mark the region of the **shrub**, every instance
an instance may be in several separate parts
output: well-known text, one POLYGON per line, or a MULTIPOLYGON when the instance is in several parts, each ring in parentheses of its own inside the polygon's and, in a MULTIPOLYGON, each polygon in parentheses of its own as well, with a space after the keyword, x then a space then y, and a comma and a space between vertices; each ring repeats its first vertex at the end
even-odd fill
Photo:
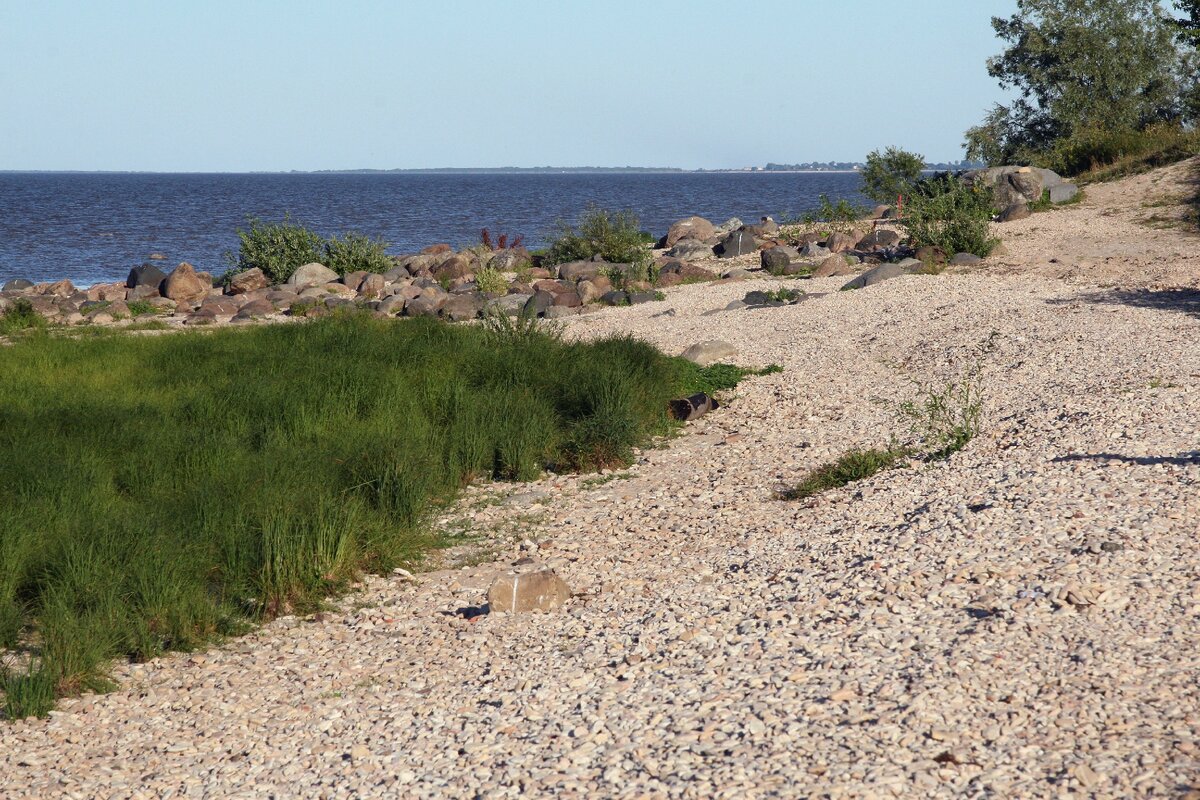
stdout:
POLYGON ((560 223, 558 235, 549 247, 546 259, 548 266, 599 257, 608 262, 633 265, 633 273, 629 276, 631 280, 650 279, 651 254, 647 246, 646 235, 640 230, 638 218, 629 210, 614 212, 593 206, 581 216, 577 226, 560 223))
POLYGON ((938 247, 948 254, 963 252, 985 257, 997 243, 990 233, 990 223, 993 212, 992 190, 981 186, 967 186, 954 174, 946 173, 923 180, 915 186, 905 210, 904 222, 913 247, 930 246, 938 247))
POLYGON ((508 283, 503 274, 497 269, 490 267, 485 267, 475 272, 475 282, 478 289, 482 292, 493 294, 505 294, 508 290, 508 283))
POLYGON ((330 269, 342 276, 352 272, 361 271, 376 273, 386 272, 393 267, 393 262, 386 252, 387 244, 380 240, 372 240, 368 236, 353 232, 346 232, 340 238, 335 237, 324 244, 325 257, 322 263, 330 269))
POLYGON ((806 228, 821 227, 832 231, 851 232, 867 210, 841 198, 835 203, 825 194, 820 194, 819 199, 819 205, 818 209, 807 212, 799 219, 806 228))
POLYGON ((321 262, 325 255, 325 243, 319 235, 303 226, 292 224, 287 216, 281 223, 266 223, 257 218, 247 218, 248 230, 237 230, 240 244, 238 255, 227 254, 226 258, 230 263, 230 269, 226 274, 226 279, 234 274, 254 268, 260 268, 271 283, 283 283, 301 266, 308 263, 321 262))
POLYGON ((925 167, 924 156, 889 146, 882 154, 877 150, 868 154, 865 165, 861 173, 863 184, 862 193, 880 203, 895 203, 898 196, 906 196, 912 191, 912 187, 920 181, 925 167))

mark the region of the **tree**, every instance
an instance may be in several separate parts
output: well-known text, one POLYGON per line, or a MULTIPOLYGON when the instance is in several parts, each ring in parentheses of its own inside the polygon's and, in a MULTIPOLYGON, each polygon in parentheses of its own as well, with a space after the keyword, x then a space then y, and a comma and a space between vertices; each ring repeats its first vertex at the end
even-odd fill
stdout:
POLYGON ((1177 36, 1181 43, 1188 45, 1195 49, 1200 49, 1200 0, 1176 0, 1175 5, 1178 10, 1184 13, 1184 17, 1176 19, 1175 24, 1177 31, 1177 36))
POLYGON ((982 124, 967 131, 967 156, 995 163, 1022 158, 1051 147, 1057 140, 1085 130, 1138 130, 1157 122, 1178 120, 1181 114, 1180 95, 1183 64, 1174 40, 1177 28, 1157 0, 1018 0, 1018 12, 1010 18, 992 18, 992 25, 1000 39, 1009 44, 1002 53, 987 60, 988 73, 1004 88, 1019 90, 1020 96, 1008 105, 995 105, 982 124))
POLYGON ((881 203, 893 203, 899 195, 909 194, 911 188, 921 177, 922 171, 925 167, 924 156, 890 146, 881 154, 877 149, 868 154, 865 166, 861 173, 863 184, 862 194, 881 203))

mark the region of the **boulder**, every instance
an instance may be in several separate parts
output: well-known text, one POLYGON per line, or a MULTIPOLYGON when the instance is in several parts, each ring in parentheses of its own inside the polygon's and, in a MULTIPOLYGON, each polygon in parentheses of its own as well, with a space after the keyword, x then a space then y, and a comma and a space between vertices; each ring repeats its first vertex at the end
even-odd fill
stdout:
POLYGON ((709 221, 699 216, 692 216, 674 223, 670 227, 664 241, 663 246, 667 248, 672 248, 682 240, 693 240, 701 242, 712 237, 715 232, 715 226, 709 221))
POLYGON ((840 232, 833 232, 829 236, 826 242, 825 247, 832 253, 838 253, 853 249, 858 243, 861 237, 855 234, 840 232))
POLYGON ((657 293, 652 291, 631 291, 627 293, 628 295, 628 301, 630 305, 642 304, 659 300, 657 293))
POLYGON ((812 273, 812 278, 820 278, 846 275, 851 274, 854 270, 848 262, 845 257, 839 254, 832 254, 822 261, 812 273))
POLYGON ((33 282, 23 279, 13 279, 6 282, 2 287, 2 291, 7 292, 25 292, 33 289, 35 285, 33 282))
POLYGON ((751 233, 754 236, 761 238, 769 238, 775 236, 779 231, 779 226, 770 216, 763 216, 758 224, 742 226, 741 230, 751 233))
POLYGON ((262 318, 277 313, 274 304, 265 299, 252 300, 241 307, 233 317, 233 321, 248 321, 262 318))
POLYGON ((939 265, 946 264, 948 259, 947 254, 940 247, 932 246, 921 246, 915 251, 914 256, 916 259, 924 264, 934 264, 939 265))
POLYGON ((761 251, 760 260, 762 268, 772 273, 781 273, 791 262, 793 257, 791 249, 781 246, 777 246, 761 251))
POLYGON ((152 287, 157 292, 166 276, 157 266, 149 264, 142 264, 131 269, 126 282, 127 289, 136 289, 140 287, 152 287))
POLYGON ((508 316, 519 316, 532 296, 529 294, 510 294, 491 301, 486 306, 487 310, 502 314, 508 316))
POLYGON ((883 219, 891 209, 890 205, 881 204, 874 207, 874 209, 868 214, 867 219, 872 220, 876 220, 883 219))
POLYGON ((185 262, 178 265, 163 282, 161 292, 162 296, 176 301, 195 302, 207 297, 210 286, 198 277, 194 268, 189 263, 185 262))
POLYGON ((691 239, 683 239, 665 253, 668 257, 688 260, 692 260, 712 257, 714 253, 713 247, 705 242, 691 239))
POLYGON ((269 286, 269 281, 260 268, 252 268, 233 275, 229 280, 229 292, 234 295, 246 294, 269 286))
POLYGON ((593 278, 599 275, 604 268, 613 266, 604 262, 590 261, 575 261, 559 265, 557 271, 558 277, 565 280, 576 281, 593 278))
POLYGON ((35 285, 34 291, 39 295, 61 297, 66 298, 77 292, 72 282, 66 279, 54 282, 39 283, 35 285))
POLYGON ((454 322, 466 321, 476 319, 484 307, 485 299, 480 293, 454 294, 445 303, 440 310, 442 317, 454 322))
POLYGON ((448 243, 439 243, 423 248, 420 252, 421 255, 440 255, 446 253, 451 252, 453 248, 448 243))
POLYGON ((743 226, 743 222, 738 218, 734 217, 715 227, 713 234, 713 238, 720 239, 737 230, 743 226))
POLYGON ((601 302, 607 305, 614 306, 628 305, 630 301, 627 293, 619 290, 613 290, 605 293, 601 298, 601 302))
POLYGON ((381 297, 387 282, 383 274, 369 273, 361 279, 358 285, 357 290, 360 297, 367 299, 377 299, 381 297))
POLYGON ((557 319, 576 315, 580 313, 581 307, 559 306, 551 306, 544 311, 542 316, 547 319, 557 319))
POLYGON ((738 267, 728 270, 721 275, 722 278, 728 280, 738 280, 753 277, 753 273, 743 268, 738 267))
POLYGON ((407 300, 404 307, 404 314, 411 317, 426 316, 437 316, 442 306, 446 303, 448 295, 429 295, 423 294, 414 298, 407 300))
POLYGON ((758 249, 758 245, 753 235, 746 231, 739 230, 729 233, 716 248, 717 255, 721 258, 730 258, 753 253, 758 249))
POLYGON ((583 303, 581 297, 575 288, 570 290, 555 293, 552 305, 566 307, 580 307, 583 303))
POLYGON ((802 257, 815 259, 828 257, 831 253, 829 249, 813 242, 804 245, 799 252, 802 257))
POLYGON ((739 351, 732 344, 719 340, 710 340, 692 345, 682 353, 681 357, 703 367, 715 363, 729 360, 737 357, 739 351))
POLYGON ((311 263, 300 266, 286 281, 288 286, 300 289, 332 283, 338 281, 339 277, 336 272, 318 263, 311 263))
POLYGON ((864 288, 908 274, 910 270, 902 263, 885 263, 863 273, 844 285, 841 290, 850 290, 864 288))
POLYGON ((712 397, 705 393, 700 393, 670 401, 669 408, 672 417, 680 421, 692 421, 704 415, 710 411, 719 408, 720 404, 712 397))
POLYGON ((997 222, 1004 223, 1024 219, 1030 217, 1032 213, 1027 203, 1023 201, 1012 204, 1008 206, 1001 212, 997 218, 997 222))
POLYGON ((576 290, 581 303, 585 304, 597 301, 604 295, 604 293, 611 290, 611 283, 606 280, 604 285, 599 281, 604 276, 598 276, 596 280, 583 280, 578 283, 576 290))
POLYGON ((387 271, 383 274, 386 282, 390 283, 394 283, 410 277, 408 269, 398 264, 387 271))
POLYGON ((1068 202, 1074 199, 1079 193, 1078 187, 1073 184, 1066 183, 1062 183, 1049 188, 1049 198, 1052 203, 1059 204, 1068 202))
POLYGON ((489 612, 518 613, 537 611, 551 611, 561 606, 571 598, 571 588, 549 567, 532 566, 528 568, 509 571, 498 576, 492 583, 487 592, 489 612))
POLYGON ((956 266, 968 266, 977 265, 983 261, 980 257, 970 253, 960 252, 951 257, 949 264, 956 266))
POLYGON ((465 255, 456 253, 444 259, 431 270, 432 276, 439 281, 466 277, 473 274, 474 268, 469 257, 465 255))
POLYGON ((104 301, 127 300, 128 290, 124 283, 103 283, 99 284, 95 284, 88 288, 86 293, 88 300, 99 301, 104 301))
POLYGON ((864 236, 856 245, 857 249, 863 252, 871 252, 897 246, 901 240, 900 234, 896 231, 884 228, 879 228, 864 236))

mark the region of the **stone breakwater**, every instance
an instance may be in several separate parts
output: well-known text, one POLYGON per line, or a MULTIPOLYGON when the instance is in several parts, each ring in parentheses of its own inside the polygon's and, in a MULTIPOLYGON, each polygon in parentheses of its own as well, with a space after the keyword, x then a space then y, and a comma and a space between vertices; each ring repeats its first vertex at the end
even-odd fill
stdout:
MULTIPOLYGON (((546 266, 522 248, 471 247, 455 253, 447 244, 434 245, 414 254, 393 257, 393 266, 383 273, 353 272, 341 275, 317 262, 301 266, 285 282, 272 285, 261 269, 249 269, 221 282, 183 262, 167 273, 150 261, 131 270, 125 283, 103 283, 80 290, 67 280, 37 283, 19 279, 8 281, 0 291, 0 312, 20 300, 56 324, 114 324, 157 319, 176 326, 242 323, 286 317, 311 317, 357 307, 385 316, 436 316, 451 321, 472 320, 491 310, 510 315, 530 313, 549 318, 567 317, 605 306, 634 305, 660 299, 660 290, 683 284, 749 277, 755 270, 776 276, 831 277, 869 270, 844 288, 861 288, 896 276, 951 265, 977 264, 976 256, 905 247, 891 209, 882 205, 859 224, 794 226, 786 231, 768 217, 753 225, 734 218, 719 225, 694 216, 675 222, 654 248, 651 270, 596 260, 546 266), (485 285, 479 278, 485 270, 496 276, 485 285)), ((1028 216, 1028 204, 1041 198, 1045 190, 1062 202, 1075 197, 1058 176, 1048 170, 1007 167, 967 174, 966 180, 991 186, 1004 209, 1000 219, 1013 220, 1028 216)))

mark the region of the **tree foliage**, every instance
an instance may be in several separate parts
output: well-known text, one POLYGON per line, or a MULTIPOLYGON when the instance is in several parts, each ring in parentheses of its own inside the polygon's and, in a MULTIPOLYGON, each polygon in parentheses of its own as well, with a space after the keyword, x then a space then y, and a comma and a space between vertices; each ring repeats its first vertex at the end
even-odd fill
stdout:
POLYGON ((862 194, 882 203, 894 203, 897 196, 908 194, 915 183, 920 180, 925 164, 925 158, 921 155, 890 146, 882 153, 876 150, 867 155, 865 166, 861 173, 863 182, 862 194))
POLYGON ((1017 90, 1020 96, 1008 105, 996 105, 979 125, 967 131, 967 156, 995 163, 1028 158, 1030 154, 1045 150, 1059 140, 1089 130, 1140 130, 1155 123, 1180 120, 1185 111, 1181 97, 1188 79, 1185 61, 1174 40, 1178 29, 1158 0, 1018 0, 1018 12, 1010 18, 993 18, 992 25, 1007 49, 987 61, 988 71, 1004 88, 1017 90))

